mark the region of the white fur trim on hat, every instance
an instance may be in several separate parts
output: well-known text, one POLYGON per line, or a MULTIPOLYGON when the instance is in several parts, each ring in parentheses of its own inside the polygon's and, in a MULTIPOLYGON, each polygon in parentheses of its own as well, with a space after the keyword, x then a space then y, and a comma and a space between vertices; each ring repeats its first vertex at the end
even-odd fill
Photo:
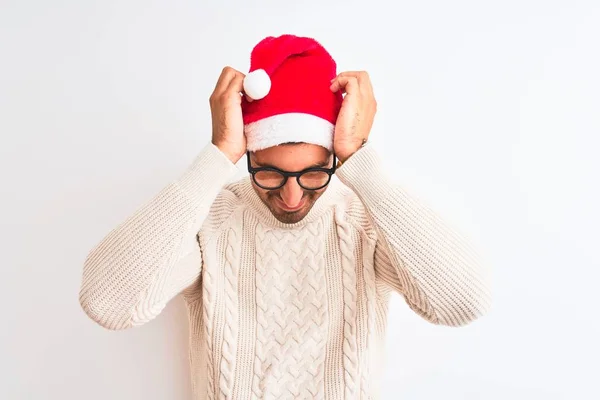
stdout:
POLYGON ((271 116, 245 125, 244 130, 247 140, 247 147, 248 151, 257 151, 284 143, 293 142, 301 142, 314 144, 322 146, 331 151, 333 150, 333 141, 334 125, 330 122, 324 119, 311 114, 301 113, 288 113, 271 116))

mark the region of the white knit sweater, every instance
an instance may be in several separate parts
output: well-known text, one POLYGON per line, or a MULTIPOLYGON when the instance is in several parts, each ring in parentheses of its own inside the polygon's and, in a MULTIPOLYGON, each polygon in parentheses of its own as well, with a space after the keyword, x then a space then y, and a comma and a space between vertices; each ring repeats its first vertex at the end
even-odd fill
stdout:
POLYGON ((339 167, 331 184, 302 221, 289 225, 279 222, 257 196, 248 177, 230 184, 238 168, 209 142, 185 172, 113 230, 92 250, 85 261, 79 302, 89 317, 107 329, 123 329, 141 325, 155 318, 175 295, 182 294, 190 317, 190 360, 194 399, 378 399, 389 296, 392 290, 402 295, 411 309, 431 323, 452 326, 462 326, 486 313, 490 306, 489 273, 468 241, 408 191, 387 178, 374 147, 366 145, 339 167))

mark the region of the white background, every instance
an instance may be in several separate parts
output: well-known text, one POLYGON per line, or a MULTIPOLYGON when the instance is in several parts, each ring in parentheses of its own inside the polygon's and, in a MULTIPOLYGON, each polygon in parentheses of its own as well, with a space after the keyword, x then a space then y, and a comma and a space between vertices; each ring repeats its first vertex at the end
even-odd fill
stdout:
POLYGON ((224 65, 247 71, 252 46, 265 36, 291 33, 318 38, 338 61, 339 70, 368 70, 380 106, 371 138, 400 182, 413 187, 439 211, 471 234, 489 259, 494 270, 494 309, 487 317, 460 329, 431 326, 407 308, 401 296, 393 296, 387 343, 388 359, 383 388, 384 399, 599 399, 600 350, 597 287, 600 276, 599 234, 600 54, 600 4, 595 1, 346 1, 258 2, 122 0, 98 1, 2 1, 0 8, 0 197, 2 261, 0 283, 0 399, 186 399, 190 397, 187 354, 187 319, 182 299, 177 297, 157 319, 140 328, 117 332, 105 330, 88 319, 77 304, 82 265, 87 252, 114 226, 182 171, 211 137, 208 98, 224 65))

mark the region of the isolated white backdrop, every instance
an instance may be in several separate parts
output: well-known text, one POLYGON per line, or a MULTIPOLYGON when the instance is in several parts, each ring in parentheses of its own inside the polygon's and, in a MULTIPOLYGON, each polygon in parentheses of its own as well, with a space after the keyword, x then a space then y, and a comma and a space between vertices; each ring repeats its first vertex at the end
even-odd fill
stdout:
POLYGON ((186 399, 190 397, 187 357, 187 321, 182 299, 176 298, 157 319, 140 328, 118 332, 106 331, 85 317, 77 300, 83 260, 92 246, 113 227, 182 171, 211 137, 208 98, 223 65, 248 70, 250 48, 264 36, 288 33, 316 37, 332 52, 342 70, 366 69, 371 75, 380 108, 371 137, 399 182, 413 187, 441 213, 472 235, 492 264, 494 272, 494 310, 468 327, 457 329, 431 326, 410 311, 400 296, 393 296, 389 325, 387 366, 383 387, 384 399, 598 399, 599 349, 597 282, 600 278, 599 222, 600 66, 600 4, 595 1, 374 1, 230 2, 177 0, 43 1, 3 0, 0 13, 0 199, 2 256, 0 354, 0 399, 186 399))

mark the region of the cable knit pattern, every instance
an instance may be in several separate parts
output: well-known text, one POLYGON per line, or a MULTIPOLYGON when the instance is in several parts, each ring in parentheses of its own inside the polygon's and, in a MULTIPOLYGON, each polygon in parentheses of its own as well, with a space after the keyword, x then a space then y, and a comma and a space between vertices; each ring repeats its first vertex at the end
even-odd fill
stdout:
MULTIPOLYGON (((362 338, 364 338, 359 347, 362 349, 369 349, 373 348, 375 318, 376 314, 375 307, 376 285, 374 273, 374 266, 373 259, 364 255, 372 253, 373 247, 366 247, 369 245, 374 247, 374 243, 369 242, 365 239, 361 248, 361 254, 363 258, 362 276, 364 281, 363 287, 365 292, 362 301, 364 304, 363 317, 364 325, 361 327, 364 329, 362 338)), ((371 375, 370 366, 373 361, 370 353, 366 352, 360 359, 361 365, 361 398, 368 398, 371 391, 369 378, 371 375)))
POLYGON ((84 263, 79 299, 83 312, 106 329, 125 329, 142 325, 154 319, 179 292, 188 309, 190 324, 190 358, 194 399, 378 399, 390 292, 400 294, 412 310, 429 323, 459 327, 476 320, 491 308, 489 269, 468 238, 410 192, 384 175, 377 153, 369 144, 353 154, 338 170, 327 189, 302 221, 288 225, 277 220, 257 195, 248 177, 230 182, 238 169, 211 143, 204 148, 181 175, 114 228, 90 252, 84 263))
POLYGON ((202 279, 203 301, 204 311, 203 315, 204 319, 205 335, 207 347, 206 351, 207 369, 207 399, 215 399, 215 374, 214 345, 215 335, 213 334, 215 322, 215 298, 216 294, 215 281, 215 277, 213 276, 210 268, 205 268, 203 272, 202 279))
POLYGON ((319 239, 323 234, 322 223, 317 222, 305 226, 305 231, 295 230, 288 231, 258 227, 256 238, 257 257, 256 262, 257 278, 256 282, 257 294, 257 318, 259 325, 257 332, 257 344, 254 375, 254 393, 257 398, 272 399, 294 399, 301 398, 320 399, 324 397, 324 371, 323 367, 327 333, 327 293, 324 284, 324 245, 319 239))
POLYGON ((237 343, 238 299, 238 272, 239 264, 238 260, 239 256, 239 238, 234 227, 228 230, 225 254, 225 268, 224 272, 225 282, 225 325, 223 335, 222 356, 221 361, 220 382, 221 398, 231 398, 231 393, 233 382, 233 373, 235 366, 235 360, 237 343))
POLYGON ((344 324, 343 333, 344 339, 343 343, 345 380, 345 398, 357 398, 356 387, 358 381, 357 338, 356 319, 357 295, 356 269, 354 257, 354 247, 351 238, 350 224, 338 217, 342 214, 338 212, 336 221, 341 253, 342 273, 342 279, 344 290, 344 324))

